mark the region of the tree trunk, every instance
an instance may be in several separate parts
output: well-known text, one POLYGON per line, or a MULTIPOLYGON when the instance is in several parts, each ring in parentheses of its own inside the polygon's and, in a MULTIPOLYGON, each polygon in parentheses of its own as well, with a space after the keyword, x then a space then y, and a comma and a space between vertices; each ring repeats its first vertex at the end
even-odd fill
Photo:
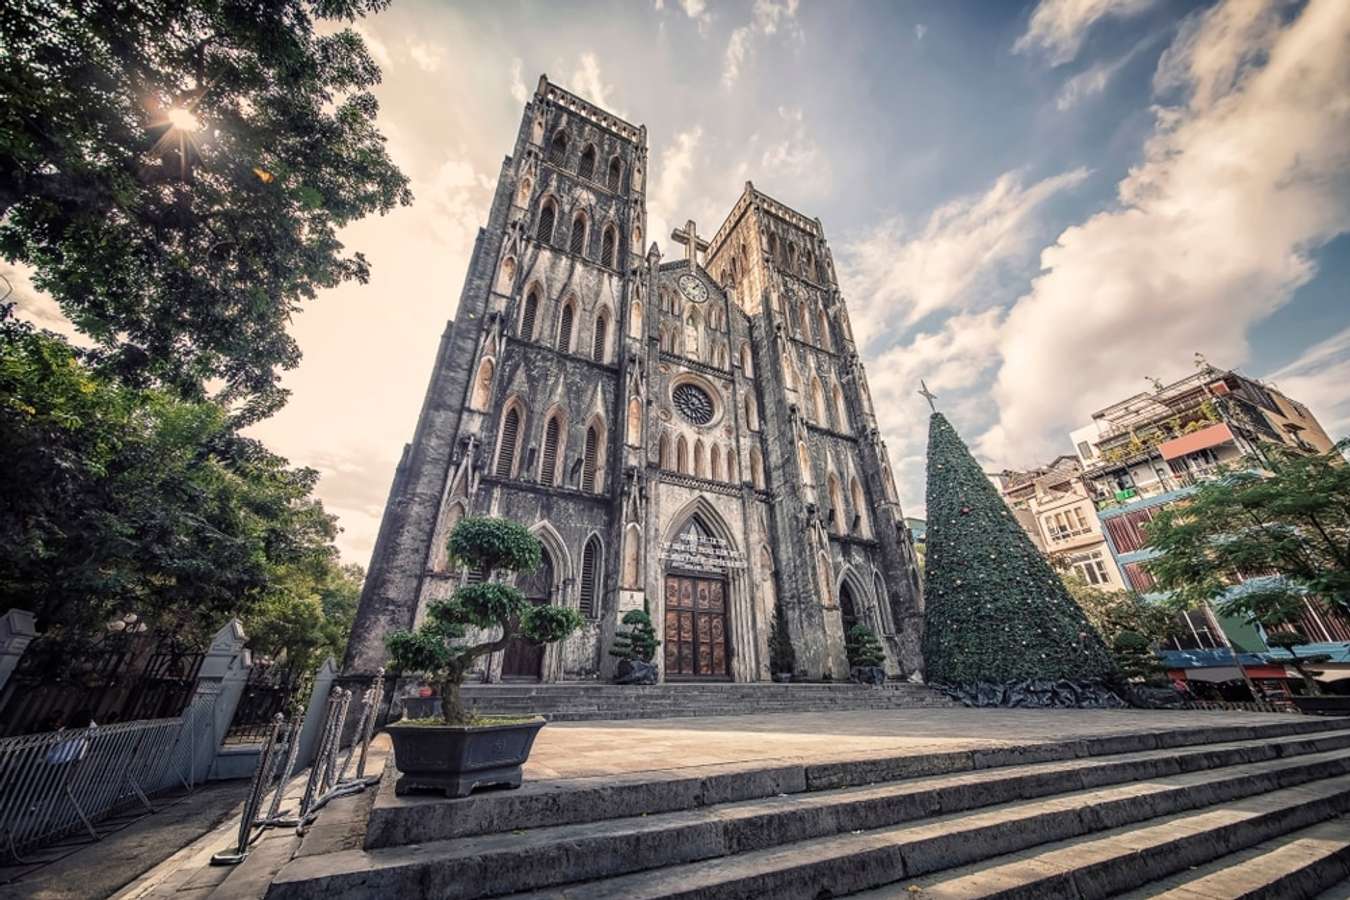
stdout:
POLYGON ((443 721, 448 725, 456 725, 465 724, 468 718, 467 714, 461 702, 461 684, 459 678, 451 678, 443 681, 440 686, 440 694, 442 702, 442 711, 443 721))

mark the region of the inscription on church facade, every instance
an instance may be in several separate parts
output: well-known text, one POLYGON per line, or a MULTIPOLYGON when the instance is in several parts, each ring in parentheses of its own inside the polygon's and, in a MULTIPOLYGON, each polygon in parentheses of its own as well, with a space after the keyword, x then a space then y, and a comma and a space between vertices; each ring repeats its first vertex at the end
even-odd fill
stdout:
POLYGON ((744 554, 731 548, 727 542, 718 538, 685 534, 666 544, 658 556, 671 567, 699 571, 724 572, 733 569, 742 569, 747 567, 744 554))

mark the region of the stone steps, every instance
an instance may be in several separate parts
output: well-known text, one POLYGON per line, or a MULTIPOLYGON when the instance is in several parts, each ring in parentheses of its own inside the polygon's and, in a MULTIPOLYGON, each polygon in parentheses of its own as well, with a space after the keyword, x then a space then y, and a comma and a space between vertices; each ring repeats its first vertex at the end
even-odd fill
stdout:
POLYGON ((540 714, 553 721, 571 721, 738 715, 785 712, 818 712, 955 706, 955 702, 927 686, 902 683, 873 687, 851 684, 695 683, 630 686, 602 684, 509 684, 471 685, 462 688, 463 703, 479 713, 505 715, 540 714))
POLYGON ((454 800, 414 802, 382 796, 373 811, 365 848, 294 861, 277 878, 268 897, 486 897, 529 892, 538 897, 831 897, 886 886, 905 897, 912 881, 932 874, 937 880, 920 885, 935 897, 999 895, 1005 882, 1013 896, 1104 896, 1335 817, 1350 807, 1350 721, 1293 718, 1278 725, 1121 735, 990 750, 807 764, 780 764, 683 775, 590 779, 454 800), (1136 856, 1149 862, 1127 883, 1118 881, 1136 856), (978 879, 986 871, 997 871, 1003 882, 978 879), (1187 849, 1169 855, 1169 840, 1187 849))

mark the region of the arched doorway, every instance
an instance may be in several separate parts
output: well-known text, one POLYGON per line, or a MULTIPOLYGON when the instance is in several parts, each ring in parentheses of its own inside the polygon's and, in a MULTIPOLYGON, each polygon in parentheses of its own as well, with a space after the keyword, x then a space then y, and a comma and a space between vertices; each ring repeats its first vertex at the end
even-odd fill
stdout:
POLYGON ((731 676, 731 657, 728 584, 724 571, 701 561, 709 555, 699 550, 720 542, 697 516, 693 516, 676 535, 672 545, 676 550, 665 573, 665 619, 664 623, 665 675, 667 680, 728 680, 731 676))
MULTIPOLYGON (((503 680, 540 680, 545 646, 518 637, 511 640, 503 652, 501 676, 503 680)), ((555 572, 553 559, 548 549, 544 548, 541 553, 541 563, 535 571, 521 579, 518 586, 532 604, 548 604, 553 602, 555 572)))
POLYGON ((853 627, 858 624, 864 624, 860 618, 857 604, 852 590, 847 580, 841 584, 839 591, 839 601, 843 630, 846 639, 853 627))

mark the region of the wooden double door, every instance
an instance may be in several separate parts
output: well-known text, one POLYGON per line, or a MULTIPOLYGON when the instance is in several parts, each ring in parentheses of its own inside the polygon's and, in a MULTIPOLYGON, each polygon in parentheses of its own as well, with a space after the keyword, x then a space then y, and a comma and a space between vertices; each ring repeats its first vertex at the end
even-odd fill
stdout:
POLYGON ((664 629, 665 675, 667 679, 726 679, 730 677, 730 648, 727 615, 728 598, 726 581, 722 578, 693 575, 667 574, 665 581, 665 625, 664 629))

